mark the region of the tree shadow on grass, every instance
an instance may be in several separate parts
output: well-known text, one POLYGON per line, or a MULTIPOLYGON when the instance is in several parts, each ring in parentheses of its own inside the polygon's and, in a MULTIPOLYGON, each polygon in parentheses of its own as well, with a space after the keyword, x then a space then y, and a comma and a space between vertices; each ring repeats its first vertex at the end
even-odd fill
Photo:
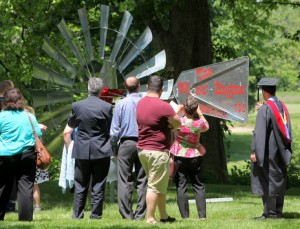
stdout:
POLYGON ((282 218, 289 219, 299 219, 300 217, 300 213, 298 212, 286 212, 282 214, 282 218))

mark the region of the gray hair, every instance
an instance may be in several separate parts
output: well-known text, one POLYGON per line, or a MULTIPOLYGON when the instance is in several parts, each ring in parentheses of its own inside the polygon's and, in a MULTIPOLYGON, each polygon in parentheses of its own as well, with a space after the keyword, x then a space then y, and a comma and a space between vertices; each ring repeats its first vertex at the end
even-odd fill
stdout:
POLYGON ((103 80, 100 78, 93 77, 89 79, 88 84, 88 94, 91 95, 99 95, 103 87, 103 80))

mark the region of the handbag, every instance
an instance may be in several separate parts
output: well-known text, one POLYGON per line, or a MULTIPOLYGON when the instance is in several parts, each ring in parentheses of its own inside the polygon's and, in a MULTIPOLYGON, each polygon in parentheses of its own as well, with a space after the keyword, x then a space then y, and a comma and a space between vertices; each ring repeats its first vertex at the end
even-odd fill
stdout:
POLYGON ((50 153, 46 147, 37 135, 31 119, 28 113, 27 114, 29 118, 33 133, 35 140, 35 151, 37 154, 36 165, 40 170, 44 170, 48 169, 51 163, 52 159, 50 153))

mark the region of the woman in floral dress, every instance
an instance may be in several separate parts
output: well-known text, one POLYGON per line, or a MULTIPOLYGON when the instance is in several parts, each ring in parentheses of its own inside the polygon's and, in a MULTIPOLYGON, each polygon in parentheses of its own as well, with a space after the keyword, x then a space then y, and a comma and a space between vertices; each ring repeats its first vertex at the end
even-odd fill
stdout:
POLYGON ((174 180, 176 185, 177 195, 177 202, 179 209, 182 218, 189 218, 189 207, 187 191, 188 179, 191 181, 195 198, 199 219, 206 219, 206 211, 205 188, 204 184, 200 181, 200 174, 202 157, 206 152, 204 146, 200 144, 200 134, 208 130, 209 129, 209 125, 202 113, 197 99, 191 96, 189 96, 181 107, 180 111, 184 111, 184 115, 181 119, 181 126, 175 133, 175 141, 172 146, 170 152, 174 155, 174 159, 177 169, 175 173, 174 180), (194 118, 197 113, 198 117, 194 118))

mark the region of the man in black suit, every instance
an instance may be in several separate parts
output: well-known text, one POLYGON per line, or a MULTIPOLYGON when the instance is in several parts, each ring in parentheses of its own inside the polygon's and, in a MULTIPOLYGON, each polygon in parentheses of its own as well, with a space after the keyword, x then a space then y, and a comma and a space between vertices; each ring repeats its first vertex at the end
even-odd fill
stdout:
POLYGON ((84 209, 89 188, 91 188, 91 202, 92 206, 90 218, 95 219, 102 219, 103 204, 105 193, 105 186, 110 164, 110 156, 112 156, 112 151, 109 139, 109 133, 112 116, 112 105, 104 101, 99 98, 103 85, 102 79, 98 78, 90 78, 88 85, 88 92, 89 96, 85 99, 72 104, 72 112, 67 124, 72 128, 78 127, 78 131, 75 139, 72 153, 72 157, 75 158, 75 175, 74 173, 75 184, 73 214, 73 219, 79 219, 84 217, 84 209))

